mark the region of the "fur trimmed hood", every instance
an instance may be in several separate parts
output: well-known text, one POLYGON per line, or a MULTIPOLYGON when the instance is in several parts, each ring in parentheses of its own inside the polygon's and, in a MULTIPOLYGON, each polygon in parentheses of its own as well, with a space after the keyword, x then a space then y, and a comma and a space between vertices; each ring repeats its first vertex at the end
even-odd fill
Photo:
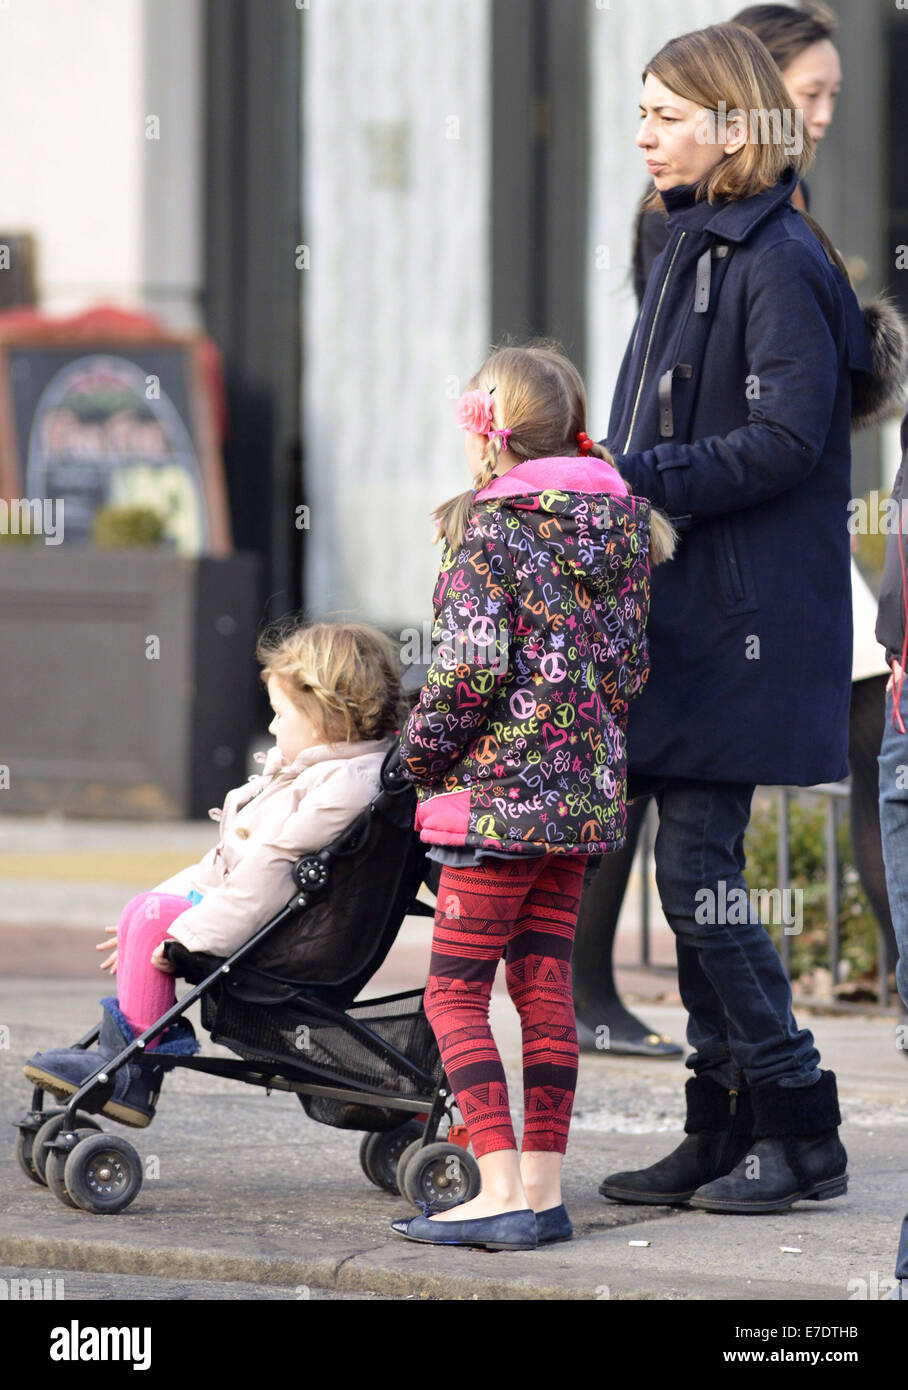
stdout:
POLYGON ((908 377, 908 324, 887 295, 881 294, 861 305, 861 313, 873 367, 872 373, 857 369, 852 369, 852 400, 851 421, 854 431, 880 422, 889 416, 903 411, 908 377))

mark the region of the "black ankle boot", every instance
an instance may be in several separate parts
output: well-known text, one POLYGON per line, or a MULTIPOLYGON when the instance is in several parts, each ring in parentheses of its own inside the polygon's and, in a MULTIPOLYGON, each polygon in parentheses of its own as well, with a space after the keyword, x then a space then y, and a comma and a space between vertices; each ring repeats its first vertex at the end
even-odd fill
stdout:
POLYGON ((804 1199, 822 1200, 846 1194, 847 1188, 847 1155, 836 1130, 841 1121, 834 1072, 824 1071, 819 1082, 807 1087, 786 1087, 774 1082, 753 1088, 754 1140, 750 1150, 730 1173, 701 1187, 691 1200, 691 1207, 714 1212, 746 1214, 760 1214, 786 1210, 796 1201, 804 1199))
POLYGON ((643 1170, 624 1171, 608 1175, 599 1187, 600 1194, 613 1200, 654 1205, 676 1205, 686 1202, 703 1184, 731 1171, 753 1146, 752 1126, 753 1116, 749 1093, 745 1090, 729 1090, 707 1076, 689 1078, 686 1084, 687 1116, 685 1125, 686 1137, 679 1147, 663 1159, 643 1170))

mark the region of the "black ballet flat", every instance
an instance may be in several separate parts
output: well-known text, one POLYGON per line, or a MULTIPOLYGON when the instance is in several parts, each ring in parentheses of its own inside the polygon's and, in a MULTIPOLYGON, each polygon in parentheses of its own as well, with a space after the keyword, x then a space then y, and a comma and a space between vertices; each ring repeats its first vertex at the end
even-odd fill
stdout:
POLYGON ((548 1209, 536 1213, 537 1235, 537 1244, 540 1245, 570 1240, 573 1236, 573 1229, 564 1204, 548 1209))
MULTIPOLYGON (((609 1031, 607 1048, 599 1045, 597 1033, 578 1018, 576 1022, 579 1051, 586 1053, 597 1053, 601 1055, 636 1056, 655 1058, 674 1058, 683 1056, 685 1050, 668 1036, 644 1029, 637 1033, 629 1033, 623 1037, 613 1029, 609 1031)), ((609 1027, 607 1017, 603 1019, 604 1026, 609 1027)))
POLYGON ((537 1245, 537 1223, 535 1214, 529 1209, 500 1213, 493 1217, 447 1222, 434 1222, 424 1215, 392 1220, 391 1229, 408 1239, 422 1243, 481 1248, 494 1251, 535 1249, 537 1245))
POLYGON ((649 1033, 638 1039, 610 1039, 610 1045, 607 1051, 614 1055, 641 1056, 655 1058, 674 1058, 683 1056, 684 1050, 667 1035, 649 1033))

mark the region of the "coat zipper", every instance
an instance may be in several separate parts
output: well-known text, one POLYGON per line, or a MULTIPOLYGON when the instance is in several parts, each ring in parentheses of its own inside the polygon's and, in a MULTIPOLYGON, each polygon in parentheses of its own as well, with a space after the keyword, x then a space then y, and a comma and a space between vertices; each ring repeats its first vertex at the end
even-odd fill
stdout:
POLYGON ((659 315, 663 298, 674 263, 686 233, 682 229, 662 282, 643 361, 640 378, 632 412, 629 429, 621 453, 626 453, 629 446, 645 379, 645 374, 656 325, 659 315))

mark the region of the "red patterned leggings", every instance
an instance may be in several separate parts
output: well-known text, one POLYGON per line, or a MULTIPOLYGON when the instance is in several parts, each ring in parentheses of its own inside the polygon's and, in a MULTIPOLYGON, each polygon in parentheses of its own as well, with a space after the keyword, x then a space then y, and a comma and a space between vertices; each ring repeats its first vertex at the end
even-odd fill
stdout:
POLYGON ((489 999, 498 961, 505 953, 507 989, 521 1019, 524 1087, 523 1150, 565 1152, 577 1073, 578 1052, 571 984, 571 956, 585 863, 584 856, 547 854, 520 862, 487 859, 473 867, 442 867, 438 891, 429 979, 425 995, 425 1010, 436 1037, 449 1083, 453 1089, 476 1157, 498 1149, 516 1149, 503 1066, 488 1023, 489 999))

